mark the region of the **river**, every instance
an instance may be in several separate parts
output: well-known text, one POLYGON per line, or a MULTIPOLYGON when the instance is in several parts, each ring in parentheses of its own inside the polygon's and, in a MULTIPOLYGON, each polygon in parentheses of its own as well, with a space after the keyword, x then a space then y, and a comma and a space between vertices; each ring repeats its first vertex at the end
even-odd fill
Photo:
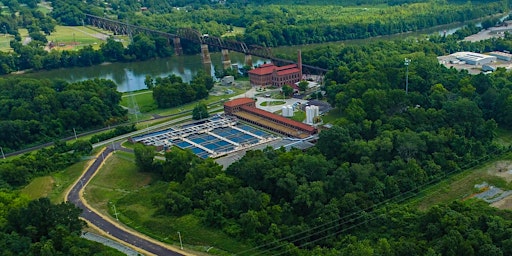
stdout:
MULTIPOLYGON (((165 77, 172 74, 182 77, 184 82, 189 82, 199 70, 205 70, 200 55, 189 55, 187 56, 175 56, 167 58, 151 60, 142 62, 119 63, 103 64, 98 66, 60 69, 26 74, 23 76, 38 78, 54 78, 61 79, 71 82, 97 78, 110 79, 114 81, 118 86, 118 91, 123 92, 127 92, 139 90, 147 88, 144 82, 146 75, 153 77, 165 77)), ((443 33, 450 34, 463 27, 465 24, 457 23, 448 25, 439 26, 416 32, 362 39, 349 40, 338 42, 332 42, 320 44, 315 44, 316 46, 342 43, 347 44, 357 44, 366 43, 377 40, 385 40, 425 36, 437 33, 441 34, 443 33)), ((209 68, 213 77, 215 68, 222 68, 221 54, 217 52, 212 52, 211 55, 212 64, 209 68)), ((294 55, 297 51, 306 46, 287 46, 275 48, 274 52, 281 52, 290 55, 294 55)), ((230 52, 230 57, 232 64, 236 64, 241 68, 244 64, 244 55, 236 52, 230 52)), ((259 58, 253 56, 253 65, 263 64, 266 60, 259 58)), ((481 20, 471 21, 478 25, 481 20)), ((316 47, 310 44, 307 48, 316 47)), ((502 16, 502 20, 509 16, 502 16)))
MULTIPOLYGON (((25 77, 29 77, 42 79, 46 78, 57 79, 62 79, 71 82, 97 78, 108 79, 113 80, 118 86, 118 91, 125 92, 147 89, 144 83, 147 74, 153 78, 158 77, 165 77, 173 74, 182 77, 184 82, 189 82, 198 71, 206 69, 202 62, 200 55, 189 55, 187 56, 174 56, 167 58, 157 59, 139 62, 119 63, 111 63, 88 67, 79 67, 36 72, 24 74, 25 77)), ((213 77, 215 68, 222 68, 221 55, 219 52, 210 53, 212 62, 210 69, 213 77)), ((244 66, 244 55, 236 52, 230 52, 230 58, 233 65, 244 66)), ((263 64, 266 60, 252 56, 253 65, 263 64)))

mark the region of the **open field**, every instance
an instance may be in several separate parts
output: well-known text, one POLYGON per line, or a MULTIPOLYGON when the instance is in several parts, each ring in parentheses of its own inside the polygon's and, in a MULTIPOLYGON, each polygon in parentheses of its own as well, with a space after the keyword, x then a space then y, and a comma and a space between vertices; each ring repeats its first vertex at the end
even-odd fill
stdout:
POLYGON ((192 248, 198 251, 205 251, 212 246, 215 247, 208 252, 218 255, 229 255, 218 248, 223 248, 230 251, 240 251, 248 248, 226 236, 222 232, 202 227, 199 219, 191 214, 179 218, 157 214, 157 210, 152 203, 152 198, 163 193, 167 190, 168 183, 162 182, 155 182, 151 174, 138 172, 133 160, 133 155, 122 152, 117 152, 109 158, 95 177, 90 182, 85 191, 85 197, 90 204, 101 212, 114 217, 114 203, 120 220, 136 230, 162 241, 176 245, 178 244, 177 231, 180 231, 186 248, 192 248))
POLYGON ((30 184, 29 184, 21 190, 21 193, 26 195, 32 200, 34 200, 43 197, 47 197, 48 195, 51 191, 53 187, 54 183, 54 179, 50 176, 46 176, 42 177, 38 177, 32 180, 30 184))
POLYGON ((43 197, 48 197, 54 203, 59 203, 64 201, 64 192, 74 183, 84 170, 89 160, 85 160, 74 164, 67 168, 61 171, 53 173, 51 175, 40 177, 34 179, 26 186, 21 190, 21 193, 28 195, 30 199, 35 199, 43 197))
MULTIPOLYGON (((56 31, 47 36, 48 41, 54 42, 55 47, 51 48, 57 50, 77 50, 86 46, 92 45, 94 49, 99 49, 100 46, 112 33, 108 31, 104 31, 94 27, 88 26, 55 26, 56 31)), ((0 31, 0 51, 11 51, 9 43, 14 37, 11 35, 4 36, 3 31, 0 31)), ((28 31, 25 29, 19 29, 20 37, 24 38, 28 36, 28 31)), ((122 40, 123 44, 127 45, 129 40, 127 36, 115 36, 122 40)))
POLYGON ((99 31, 86 26, 56 26, 56 31, 47 37, 48 41, 54 42, 55 46, 53 49, 60 50, 75 50, 89 45, 93 45, 93 48, 98 49, 100 44, 104 42, 108 38, 108 34, 99 31))
MULTIPOLYGON (((484 164, 452 176, 441 182, 420 193, 418 197, 412 200, 412 204, 416 206, 420 209, 426 209, 435 204, 448 203, 454 200, 463 200, 471 198, 480 191, 474 185, 485 183, 484 182, 504 190, 512 190, 512 163, 512 153, 508 153, 498 159, 489 161, 484 164)), ((512 209, 512 203, 498 203, 492 204, 501 208, 512 209)))
MULTIPOLYGON (((231 97, 242 94, 246 92, 245 84, 249 82, 242 81, 241 85, 229 86, 215 86, 207 99, 204 99, 185 104, 181 106, 165 109, 156 109, 156 103, 153 99, 151 90, 145 90, 138 92, 129 93, 124 93, 120 105, 127 108, 131 108, 133 103, 132 102, 131 95, 133 95, 133 99, 137 104, 141 113, 137 115, 138 120, 148 120, 152 119, 154 115, 168 115, 179 114, 187 110, 191 110, 200 102, 207 104, 211 114, 211 109, 222 107, 223 105, 222 101, 228 100, 231 97), (229 89, 234 92, 228 95, 223 92, 229 89), (217 102, 217 104, 213 105, 208 105, 217 102), (146 112, 143 110, 151 110, 146 112), (222 91, 222 93, 217 92, 222 91)), ((130 119, 135 122, 135 115, 130 113, 130 119)))

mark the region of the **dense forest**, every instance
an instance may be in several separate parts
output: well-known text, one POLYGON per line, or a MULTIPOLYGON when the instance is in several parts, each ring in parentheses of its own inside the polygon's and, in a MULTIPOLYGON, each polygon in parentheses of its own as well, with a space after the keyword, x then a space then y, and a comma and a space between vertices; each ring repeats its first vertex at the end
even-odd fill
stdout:
MULTIPOLYGON (((204 225, 221 230, 232 237, 246 241, 257 247, 254 251, 242 252, 238 255, 268 254, 278 255, 508 255, 510 247, 508 237, 512 219, 509 213, 493 209, 478 201, 459 202, 434 207, 424 212, 393 204, 406 199, 430 185, 438 182, 453 174, 479 164, 510 149, 494 143, 497 127, 512 127, 510 111, 512 104, 512 75, 501 67, 491 74, 472 75, 442 66, 436 58, 443 45, 459 35, 431 40, 385 41, 362 45, 326 47, 303 53, 318 56, 337 67, 326 75, 326 97, 341 115, 332 128, 322 131, 315 147, 304 152, 266 149, 251 151, 224 171, 213 160, 197 160, 191 152, 176 150, 167 153, 165 162, 154 161, 150 153, 151 149, 136 149, 139 169, 158 173, 163 181, 169 182, 167 191, 153 198, 153 204, 161 209, 158 214, 176 216, 192 215, 201 220, 204 225), (405 76, 404 57, 412 60, 409 70, 409 92, 404 91, 405 76)), ((474 44, 454 42, 458 49, 473 47, 508 50, 512 49, 509 37, 474 44)))
MULTIPOLYGON (((51 2, 52 11, 46 14, 34 7, 41 1, 20 1, 12 0, 3 4, 8 8, 0 14, 0 28, 6 33, 16 36, 10 45, 13 51, 0 53, 0 74, 6 74, 17 71, 30 69, 35 70, 97 65, 105 61, 133 61, 172 56, 174 47, 168 43, 167 39, 139 34, 135 35, 127 48, 112 38, 108 39, 98 51, 89 46, 76 51, 48 51, 43 48, 50 42, 47 38, 54 32, 56 24, 77 26, 84 24, 86 13, 118 20, 166 32, 175 32, 177 28, 188 27, 197 29, 203 33, 244 41, 248 46, 253 44, 270 47, 316 43, 380 36, 419 30, 439 25, 466 21, 507 12, 510 8, 508 1, 409 1, 405 0, 387 1, 378 0, 338 1, 332 5, 317 1, 292 1, 264 5, 257 1, 202 1, 182 3, 178 1, 100 1, 57 0, 51 2), (18 28, 26 28, 32 40, 26 45, 18 32, 18 28), (141 7, 146 7, 147 11, 141 12, 141 7), (10 15, 15 12, 20 15, 10 15)), ((198 53, 199 46, 189 43, 183 43, 184 52, 188 54, 198 53)), ((494 25, 499 20, 495 18, 488 18, 481 24, 494 25)))
POLYGON ((2 78, 0 82, 0 128, 2 132, 0 136, 0 144, 6 152, 19 149, 31 144, 52 141, 62 137, 73 135, 73 130, 80 131, 116 124, 127 120, 127 111, 120 107, 121 94, 117 90, 117 86, 110 80, 102 80, 98 79, 72 83, 61 81, 40 80, 24 78, 2 78))
POLYGON ((95 255, 126 255, 116 250, 108 247, 101 244, 80 238, 83 226, 84 228, 86 223, 78 218, 81 210, 72 204, 68 202, 55 205, 50 203, 49 199, 43 198, 37 200, 31 201, 12 192, 0 191, 0 254, 8 256, 13 255, 95 255))
MULTIPOLYGON (((251 151, 225 170, 211 159, 201 160, 188 151, 174 150, 165 153, 165 161, 155 160, 153 148, 135 147, 136 165, 143 171, 155 172, 169 186, 151 200, 159 215, 192 216, 207 226, 254 246, 253 250, 236 253, 245 255, 511 255, 512 216, 509 212, 491 208, 482 202, 474 200, 434 206, 423 212, 400 203, 430 185, 510 150, 494 142, 498 126, 512 128, 512 75, 503 68, 488 75, 470 75, 465 71, 445 68, 437 62, 436 56, 461 50, 479 51, 512 50, 511 36, 476 43, 458 42, 463 36, 478 30, 476 26, 469 26, 451 36, 433 36, 427 40, 385 41, 364 45, 322 47, 304 52, 304 59, 331 70, 326 77, 326 97, 341 117, 333 122, 333 127, 322 131, 316 146, 306 151, 269 148, 251 151), (412 59, 409 69, 409 92, 404 91, 404 58, 412 59)), ((71 25, 79 25, 86 9, 95 14, 132 18, 131 22, 170 31, 179 26, 188 25, 220 36, 232 26, 246 28, 246 34, 237 36, 248 42, 270 46, 338 40, 409 31, 439 24, 466 20, 508 10, 508 1, 386 1, 391 6, 384 9, 367 8, 379 18, 371 20, 349 15, 349 22, 331 14, 343 8, 319 7, 314 14, 307 13, 303 7, 268 5, 262 6, 254 1, 233 1, 229 3, 197 1, 188 2, 188 12, 177 12, 173 7, 186 3, 159 1, 113 1, 108 7, 101 1, 91 1, 92 9, 82 1, 55 0, 51 17, 29 11, 36 18, 23 20, 3 13, 0 25, 9 33, 17 35, 16 28, 31 25, 34 41, 27 45, 12 41, 13 53, 0 53, 2 72, 8 73, 20 68, 42 68, 97 64, 105 60, 122 61, 166 56, 173 49, 156 46, 164 41, 138 35, 127 49, 111 38, 98 50, 85 48, 77 52, 47 52, 41 49, 46 34, 51 33, 53 21, 71 25), (149 7, 147 14, 128 16, 143 6, 149 7), (167 4, 170 15, 151 10, 167 4)), ((113 255, 100 247, 77 237, 84 224, 77 219, 79 211, 69 204, 51 205, 47 198, 30 202, 10 190, 23 186, 32 178, 58 170, 75 162, 92 149, 90 143, 78 141, 71 145, 58 143, 53 147, 0 164, 0 249, 3 255, 113 255)), ((50 140, 76 129, 85 129, 125 121, 127 112, 119 107, 120 96, 111 81, 95 80, 69 84, 59 81, 20 79, 2 79, 0 83, 0 130, 6 131, 0 141, 4 149, 15 149, 27 144, 50 140)), ((180 100, 194 100, 206 93, 211 81, 201 77, 189 85, 182 85, 178 77, 147 79, 160 107, 168 107, 180 100), (168 91, 180 96, 169 101, 168 91)), ((14 11, 36 5, 38 1, 12 1, 6 5, 14 11)), ((384 1, 347 1, 338 3, 357 6, 384 1)), ((131 194, 119 202, 135 200, 131 194)), ((291 5, 305 1, 289 0, 291 5)))

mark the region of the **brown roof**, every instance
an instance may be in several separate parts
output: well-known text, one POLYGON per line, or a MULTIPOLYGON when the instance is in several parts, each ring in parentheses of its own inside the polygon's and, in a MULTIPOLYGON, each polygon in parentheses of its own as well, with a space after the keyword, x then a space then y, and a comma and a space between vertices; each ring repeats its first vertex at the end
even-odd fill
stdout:
POLYGON ((260 67, 253 69, 248 72, 249 74, 262 75, 266 75, 271 74, 276 67, 274 64, 264 64, 266 65, 261 65, 260 67))
POLYGON ((300 70, 297 68, 291 68, 293 69, 288 69, 279 71, 276 73, 280 76, 294 73, 300 73, 300 70))
POLYGON ((297 66, 297 64, 291 64, 279 67, 274 65, 275 64, 264 64, 257 68, 250 70, 248 73, 256 75, 268 75, 273 74, 274 70, 279 72, 278 73, 287 71, 287 73, 300 72, 300 71, 297 66), (293 70, 293 72, 289 72, 286 70, 293 70))
POLYGON ((245 106, 241 106, 241 109, 248 112, 260 115, 273 120, 291 125, 292 126, 308 132, 310 133, 314 133, 316 129, 312 126, 293 120, 289 119, 273 113, 260 109, 252 107, 245 106))
POLYGON ((233 107, 241 105, 244 105, 249 103, 256 102, 251 98, 247 98, 243 97, 245 98, 240 98, 234 99, 230 101, 224 103, 224 106, 233 107))

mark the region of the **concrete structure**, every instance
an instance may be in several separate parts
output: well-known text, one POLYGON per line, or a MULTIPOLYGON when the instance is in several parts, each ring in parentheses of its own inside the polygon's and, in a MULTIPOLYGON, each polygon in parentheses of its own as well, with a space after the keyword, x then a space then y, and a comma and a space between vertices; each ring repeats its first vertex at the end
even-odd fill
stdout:
POLYGON ((305 138, 317 133, 317 129, 315 127, 274 114, 255 107, 255 101, 250 98, 240 98, 224 103, 224 111, 226 115, 235 116, 240 119, 257 125, 265 128, 269 130, 289 136, 299 138, 305 138))
POLYGON ((456 59, 470 65, 482 65, 490 63, 497 60, 497 57, 478 53, 468 52, 459 52, 452 54, 456 59))
POLYGON ((299 50, 298 55, 298 64, 292 64, 279 67, 272 63, 268 64, 264 64, 248 72, 250 83, 253 86, 266 86, 268 85, 280 87, 284 85, 292 85, 298 82, 302 79, 302 68, 301 53, 299 50))

